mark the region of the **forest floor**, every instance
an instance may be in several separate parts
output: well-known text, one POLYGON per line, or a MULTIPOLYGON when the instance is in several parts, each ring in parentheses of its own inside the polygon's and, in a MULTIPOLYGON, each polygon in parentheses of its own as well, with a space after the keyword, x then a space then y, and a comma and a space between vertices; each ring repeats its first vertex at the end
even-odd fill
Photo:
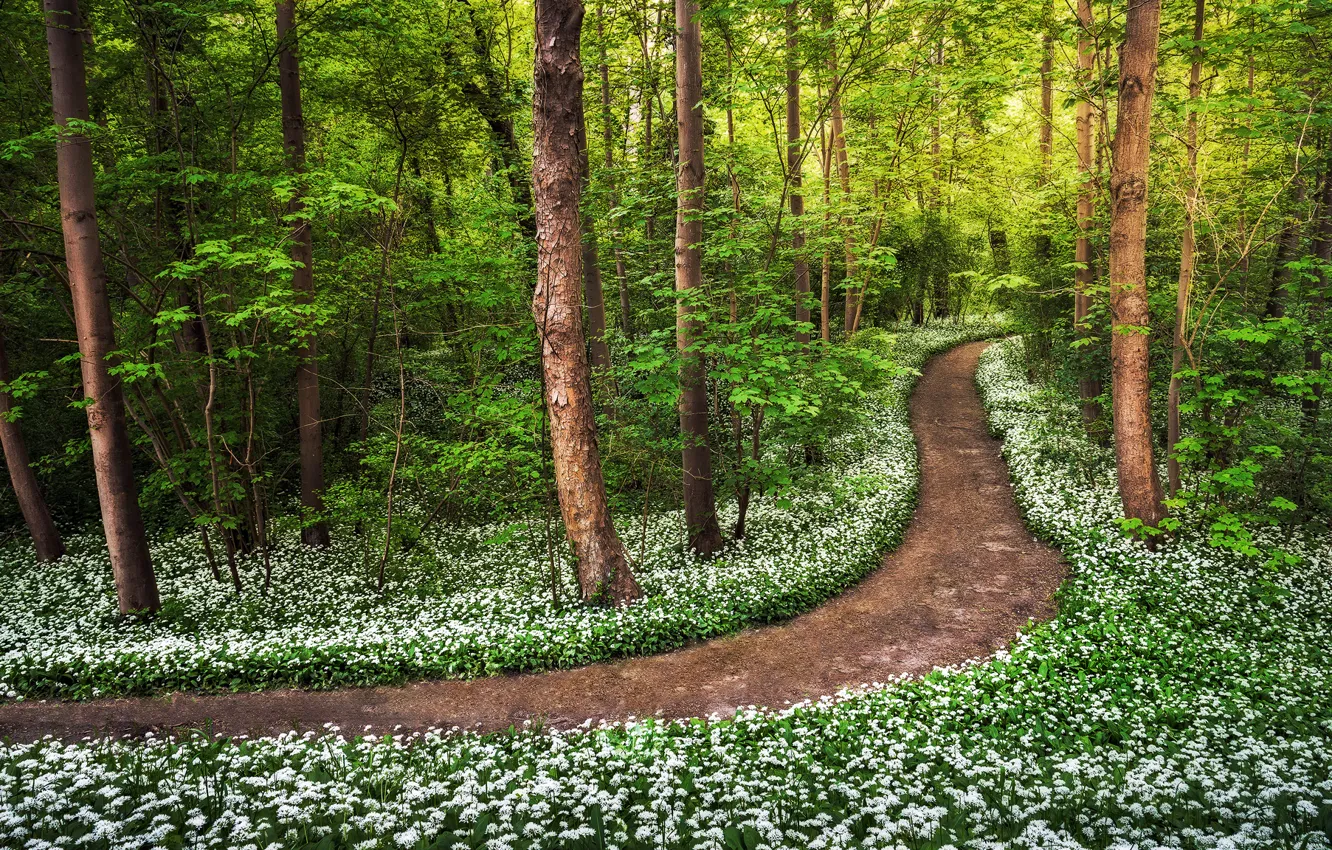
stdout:
POLYGON ((979 657, 1004 647, 1029 620, 1054 616, 1053 595, 1066 573, 1058 552, 1034 540, 1017 510, 997 442, 989 434, 973 377, 984 342, 960 346, 929 361, 911 399, 911 421, 921 455, 921 499, 902 546, 885 557, 883 565, 848 592, 785 624, 752 629, 673 652, 555 672, 323 692, 285 690, 219 695, 182 694, 73 703, 28 701, 0 706, 0 738, 24 741, 50 734, 69 740, 91 735, 121 736, 201 727, 220 734, 267 734, 335 725, 349 732, 461 727, 496 731, 526 722, 566 729, 584 722, 649 717, 729 716, 745 705, 776 707, 979 657))

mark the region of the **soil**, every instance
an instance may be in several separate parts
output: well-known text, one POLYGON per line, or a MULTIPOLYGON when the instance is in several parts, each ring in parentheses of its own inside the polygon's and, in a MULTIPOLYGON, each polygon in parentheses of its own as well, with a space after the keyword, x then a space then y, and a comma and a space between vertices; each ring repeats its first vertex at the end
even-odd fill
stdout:
POLYGON ((920 502, 903 542, 869 577, 825 605, 783 624, 752 629, 669 653, 548 673, 322 692, 285 690, 219 695, 188 694, 69 703, 41 701, 0 705, 0 738, 29 741, 47 734, 71 740, 90 735, 130 736, 201 727, 223 734, 267 734, 337 725, 345 732, 467 728, 498 731, 528 720, 563 729, 587 721, 727 715, 746 705, 774 707, 985 656, 1007 645, 1029 620, 1054 616, 1053 596, 1066 572, 1057 552, 1033 539, 1017 511, 997 442, 989 435, 973 377, 984 342, 957 347, 929 362, 911 400, 911 422, 918 441, 922 471, 920 502))

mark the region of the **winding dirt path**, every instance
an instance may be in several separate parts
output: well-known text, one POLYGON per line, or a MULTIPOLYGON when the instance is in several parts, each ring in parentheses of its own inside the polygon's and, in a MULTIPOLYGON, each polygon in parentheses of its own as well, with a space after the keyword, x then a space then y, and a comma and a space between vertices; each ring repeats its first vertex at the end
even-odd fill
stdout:
POLYGON ((324 692, 287 690, 208 696, 186 694, 77 703, 27 702, 0 706, 0 738, 31 740, 48 733, 69 739, 98 734, 127 735, 205 725, 220 733, 269 733, 337 724, 345 731, 468 727, 497 731, 531 718, 556 727, 573 727, 586 719, 727 714, 744 705, 780 706, 840 689, 983 656, 1005 646, 1028 619, 1053 616, 1052 596, 1066 572, 1056 551, 1034 541, 1017 512, 996 441, 989 436, 972 378, 984 343, 973 342, 931 360, 911 400, 911 417, 922 461, 921 500, 903 543, 876 571, 846 593, 785 624, 757 628, 669 653, 550 673, 324 692))

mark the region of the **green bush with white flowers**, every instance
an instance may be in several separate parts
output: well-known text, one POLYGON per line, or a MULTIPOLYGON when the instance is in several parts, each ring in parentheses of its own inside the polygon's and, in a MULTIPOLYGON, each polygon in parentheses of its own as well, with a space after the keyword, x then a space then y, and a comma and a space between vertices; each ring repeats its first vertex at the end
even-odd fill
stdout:
POLYGON ((1291 558, 1279 571, 1186 537, 1153 552, 1118 535, 1112 467, 1104 450, 1085 443, 1072 401, 1034 390, 1024 379, 1019 348, 1007 342, 987 351, 978 378, 993 429, 1001 435, 1019 503, 1033 529, 1063 549, 1071 568, 1055 621, 1023 631, 1009 652, 917 680, 879 684, 780 712, 746 711, 728 720, 619 725, 570 733, 531 730, 489 737, 447 732, 367 738, 348 730, 260 739, 55 742, 0 746, 0 844, 13 847, 440 848, 860 848, 955 850, 1016 848, 1179 848, 1327 850, 1332 844, 1332 713, 1326 691, 1332 676, 1332 540, 1310 537, 1283 541, 1291 558))

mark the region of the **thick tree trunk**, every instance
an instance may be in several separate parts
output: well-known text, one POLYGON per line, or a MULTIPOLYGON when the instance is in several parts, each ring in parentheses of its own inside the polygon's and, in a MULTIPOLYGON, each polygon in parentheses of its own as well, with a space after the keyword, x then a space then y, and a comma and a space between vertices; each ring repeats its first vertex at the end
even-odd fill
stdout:
MULTIPOLYGON (((1092 336, 1088 320, 1092 302, 1089 291, 1095 280, 1090 234, 1093 226, 1096 179, 1093 169, 1092 138, 1093 107, 1090 99, 1096 55, 1092 37, 1093 11, 1091 0, 1078 0, 1077 11, 1079 23, 1078 54, 1078 76, 1081 95, 1076 108, 1076 145, 1080 182, 1077 201, 1077 216, 1078 234, 1075 247, 1074 319, 1077 335, 1084 339, 1092 336)), ((1103 391, 1102 381, 1087 369, 1078 378, 1084 424, 1089 426, 1099 420, 1101 412, 1098 400, 1103 391)))
POLYGON ((806 239, 801 222, 804 212, 804 200, 802 192, 803 144, 800 109, 800 71, 798 49, 798 0, 792 0, 786 8, 787 64, 786 116, 787 146, 786 156, 790 210, 792 217, 792 247, 794 252, 795 320, 802 328, 797 331, 797 341, 804 346, 808 344, 811 335, 803 327, 810 322, 809 296, 810 292, 810 279, 808 261, 804 253, 806 239))
POLYGON ((1201 94, 1201 73, 1202 49, 1199 43, 1203 36, 1205 0, 1195 0, 1192 60, 1189 81, 1189 99, 1185 133, 1187 168, 1183 226, 1181 236, 1181 257, 1177 285, 1171 376, 1168 390, 1167 429, 1168 492, 1173 498, 1181 486, 1179 463, 1175 455, 1181 429, 1180 414, 1181 380, 1177 373, 1183 368, 1187 344, 1187 327, 1191 289, 1195 260, 1195 243, 1194 224, 1199 182, 1197 170, 1198 150, 1198 135, 1196 103, 1201 94))
MULTIPOLYGON (((592 368, 603 374, 610 369, 611 363, 609 347, 605 338, 607 326, 603 284, 599 262, 599 250, 593 217, 590 210, 584 207, 581 214, 582 239, 581 258, 585 300, 588 320, 587 335, 592 368)), ((587 144, 586 121, 580 87, 578 106, 576 139, 580 172, 581 189, 585 193, 590 185, 591 174, 587 144)))
POLYGON ((537 237, 537 283, 532 304, 539 339, 557 494, 563 521, 575 556, 580 587, 584 600, 624 603, 641 596, 609 512, 598 446, 589 370, 583 333, 580 282, 580 189, 585 148, 580 150, 583 74, 579 60, 580 34, 584 11, 580 0, 538 0, 536 7, 536 45, 534 111, 534 203, 537 237))
MULTIPOLYGON (((43 562, 56 561, 65 554, 65 546, 55 526, 31 465, 19 421, 11 418, 14 408, 12 396, 4 387, 0 386, 0 448, 3 452, 16 500, 33 541, 37 559, 43 562)), ((0 323, 0 385, 6 385, 12 380, 7 357, 3 328, 0 323)))
MULTIPOLYGON (((108 357, 115 349, 114 329, 95 213, 94 174, 90 140, 80 132, 65 130, 57 141, 57 164, 63 236, 79 346, 81 372, 101 514, 121 613, 159 609, 160 599, 137 497, 121 382, 110 374, 108 357)), ((83 50, 83 25, 76 0, 44 0, 54 118, 63 128, 72 120, 87 122, 89 117, 83 50)))
POLYGON ((1112 214, 1109 254, 1112 322, 1111 345, 1114 434, 1119 487, 1126 517, 1140 520, 1147 526, 1158 527, 1164 515, 1161 484, 1154 459, 1150 413, 1149 335, 1150 325, 1145 269, 1151 107, 1154 90, 1160 22, 1160 0, 1138 0, 1127 8, 1124 42, 1121 47, 1116 131, 1112 142, 1111 192, 1112 214))
MULTIPOLYGON (((312 326, 307 331, 299 351, 296 377, 299 429, 301 503, 304 511, 320 519, 303 527, 302 540, 305 545, 323 547, 329 544, 328 524, 322 519, 324 508, 322 496, 324 486, 317 347, 312 326)), ((281 98, 283 139, 292 171, 299 175, 305 167, 304 122, 302 110, 297 36, 294 30, 297 0, 277 0, 277 36, 281 46, 279 58, 279 83, 281 98)), ((312 235, 309 221, 297 217, 292 235, 291 257, 299 266, 293 272, 293 288, 300 303, 311 304, 314 296, 312 235)), ((288 214, 301 217, 305 207, 298 191, 288 204, 288 214)))
POLYGON ((675 254, 675 276, 677 293, 677 346, 681 360, 679 413, 683 445, 682 455, 685 520, 690 549, 701 555, 712 555, 721 549, 723 542, 717 517, 710 458, 705 359, 697 347, 703 329, 694 317, 696 292, 702 285, 701 250, 705 176, 703 141, 701 35, 696 0, 675 0, 676 30, 676 100, 679 152, 675 254))

